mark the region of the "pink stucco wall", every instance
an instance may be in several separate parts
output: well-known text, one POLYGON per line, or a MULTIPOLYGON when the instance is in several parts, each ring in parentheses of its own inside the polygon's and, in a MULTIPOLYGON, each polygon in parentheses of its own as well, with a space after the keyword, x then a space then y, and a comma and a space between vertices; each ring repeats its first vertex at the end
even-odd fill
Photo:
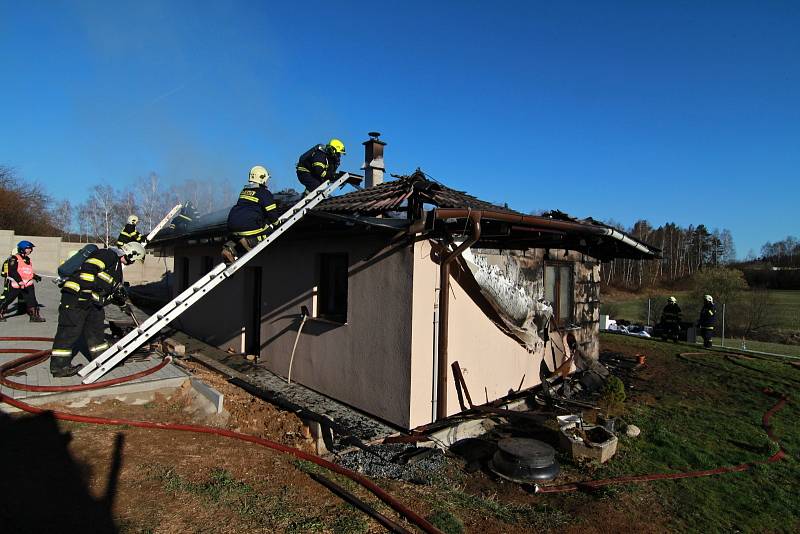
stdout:
MULTIPOLYGON (((261 356, 263 365, 281 376, 287 375, 292 346, 297 335, 301 305, 313 309, 313 290, 317 282, 318 254, 348 252, 349 263, 347 324, 335 324, 314 320, 307 322, 300 337, 293 367, 292 380, 403 428, 411 428, 431 422, 434 364, 434 311, 437 304, 438 266, 432 259, 430 242, 423 241, 386 250, 387 237, 370 233, 337 237, 286 239, 275 244, 179 318, 179 326, 187 332, 214 345, 239 352, 242 327, 248 324, 253 299, 247 287, 247 269, 261 269, 263 280, 261 299, 261 356)), ((539 365, 544 354, 552 369, 550 346, 532 354, 496 327, 455 280, 451 280, 449 339, 449 362, 459 361, 474 402, 480 403, 504 396, 512 389, 531 387, 539 383, 539 365)), ((203 256, 218 257, 218 247, 190 247, 175 249, 175 282, 183 279, 184 256, 189 258, 189 282, 202 275, 203 256)), ((596 309, 585 310, 576 284, 576 314, 590 322, 577 335, 589 350, 596 350, 596 309)), ((576 282, 584 282, 598 275, 595 265, 575 262, 576 282)), ((454 383, 448 370, 447 413, 460 411, 454 383)), ((540 252, 533 255, 532 264, 545 260, 540 252)), ((556 365, 561 363, 562 353, 558 350, 556 365)))

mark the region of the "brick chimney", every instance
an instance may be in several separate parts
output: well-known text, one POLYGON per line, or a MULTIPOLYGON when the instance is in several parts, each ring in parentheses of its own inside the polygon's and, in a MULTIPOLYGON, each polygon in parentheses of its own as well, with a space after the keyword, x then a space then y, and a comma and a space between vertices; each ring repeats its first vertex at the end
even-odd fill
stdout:
POLYGON ((370 139, 364 142, 365 150, 365 162, 363 168, 365 171, 365 187, 368 188, 378 184, 383 183, 383 178, 385 170, 383 156, 385 143, 379 139, 380 132, 369 132, 370 139))

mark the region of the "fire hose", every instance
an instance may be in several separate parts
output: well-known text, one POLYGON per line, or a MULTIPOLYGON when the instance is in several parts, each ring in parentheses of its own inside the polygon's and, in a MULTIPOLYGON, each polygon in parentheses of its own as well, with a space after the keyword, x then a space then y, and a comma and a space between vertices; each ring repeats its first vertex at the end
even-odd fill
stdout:
MULTIPOLYGON (((769 388, 765 388, 761 391, 769 396, 778 398, 777 402, 762 415, 762 426, 770 440, 778 446, 778 451, 773 454, 766 459, 710 469, 675 473, 660 473, 617 477, 597 480, 593 480, 550 486, 535 486, 535 493, 554 493, 573 492, 581 490, 595 490, 602 487, 612 485, 653 481, 660 480, 669 480, 704 477, 722 474, 748 471, 758 465, 773 463, 784 459, 787 455, 786 451, 773 431, 770 422, 772 416, 785 406, 789 399, 787 395, 774 391, 769 388)), ((681 353, 682 356, 706 353, 690 353, 681 353)))
MULTIPOLYGON (((219 428, 197 425, 152 422, 113 418, 103 418, 42 409, 0 393, 0 402, 33 414, 51 413, 56 419, 60 420, 102 425, 127 426, 141 428, 178 431, 205 434, 210 434, 252 443, 311 462, 350 479, 368 490, 403 517, 429 534, 442 534, 440 530, 414 511, 408 508, 379 486, 366 477, 315 455, 263 438, 219 428)), ((171 361, 169 356, 157 366, 142 372, 124 377, 86 385, 62 386, 29 386, 8 380, 6 376, 36 365, 50 357, 51 350, 37 350, 22 348, 2 348, 0 354, 28 354, 0 366, 0 383, 12 388, 33 391, 77 391, 100 388, 125 382, 153 373, 171 361)), ((37 341, 52 342, 52 338, 40 337, 0 337, 0 341, 37 341)))

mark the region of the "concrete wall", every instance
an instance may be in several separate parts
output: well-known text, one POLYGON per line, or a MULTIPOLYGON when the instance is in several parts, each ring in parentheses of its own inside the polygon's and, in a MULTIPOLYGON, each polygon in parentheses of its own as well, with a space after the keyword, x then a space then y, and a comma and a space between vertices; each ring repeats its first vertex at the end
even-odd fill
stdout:
MULTIPOLYGON (((318 281, 319 257, 320 253, 348 253, 348 323, 337 324, 316 319, 307 320, 299 339, 292 370, 292 380, 402 427, 409 427, 412 284, 412 248, 405 246, 383 252, 387 239, 385 235, 366 234, 361 236, 348 235, 340 237, 281 239, 184 314, 178 324, 183 330, 221 348, 240 352, 242 327, 247 328, 252 304, 247 269, 258 268, 262 269, 261 315, 261 356, 263 365, 282 376, 288 375, 289 361, 300 323, 301 305, 314 310, 314 291, 318 281)), ((189 281, 193 282, 201 275, 202 256, 218 255, 219 247, 195 247, 175 249, 175 280, 179 285, 183 277, 184 257, 188 258, 189 281)))
MULTIPOLYGON (((0 256, 4 258, 11 254, 12 250, 16 253, 16 244, 23 240, 31 241, 35 246, 34 251, 31 256, 36 272, 52 275, 56 273, 58 266, 74 252, 86 245, 86 243, 79 243, 65 242, 58 237, 31 236, 17 235, 11 230, 0 230, 0 256)), ((149 254, 144 263, 139 262, 124 269, 124 280, 134 284, 142 282, 158 281, 167 272, 172 270, 172 258, 157 258, 149 254)))

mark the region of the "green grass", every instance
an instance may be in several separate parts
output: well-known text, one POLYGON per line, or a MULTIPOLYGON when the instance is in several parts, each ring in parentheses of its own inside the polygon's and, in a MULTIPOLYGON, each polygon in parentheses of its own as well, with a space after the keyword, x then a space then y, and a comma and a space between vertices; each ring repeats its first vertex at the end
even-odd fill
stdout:
POLYGON ((433 477, 434 492, 430 495, 433 499, 431 503, 434 510, 432 518, 439 522, 435 524, 450 534, 456 534, 461 531, 456 525, 462 525, 460 517, 467 511, 490 517, 509 525, 523 526, 527 529, 539 529, 554 528, 569 523, 571 518, 567 513, 555 507, 544 503, 518 504, 501 502, 495 495, 477 495, 464 491, 463 486, 451 478, 433 477))
MULTIPOLYGON (((651 359, 661 360, 669 365, 670 375, 679 385, 648 391, 657 395, 654 405, 630 404, 625 419, 641 428, 643 434, 637 439, 621 437, 619 452, 611 462, 598 468, 591 478, 637 474, 699 470, 762 460, 777 450, 760 425, 762 414, 777 401, 760 391, 766 387, 791 394, 800 384, 800 372, 778 359, 728 360, 718 353, 710 352, 705 356, 679 357, 675 346, 648 340, 601 334, 601 344, 632 353, 643 352, 651 359)), ((800 451, 800 410, 796 402, 792 401, 772 418, 773 429, 790 456, 787 460, 755 467, 752 471, 710 477, 650 483, 672 517, 672 528, 682 531, 715 532, 797 532, 800 527, 800 500, 796 497, 800 472, 797 456, 800 451)), ((641 491, 635 486, 623 486, 612 491, 641 491)))
MULTIPOLYGON (((751 340, 746 340, 745 344, 746 350, 793 356, 800 358, 800 346, 796 345, 786 345, 775 343, 751 340)), ((742 339, 726 339, 723 344, 721 338, 712 338, 713 345, 717 348, 729 348, 738 350, 742 349, 742 339)))
POLYGON ((307 508, 293 495, 290 486, 284 486, 276 492, 262 492, 245 482, 236 479, 224 469, 214 469, 209 479, 198 482, 191 481, 179 474, 174 469, 161 465, 150 466, 150 478, 159 480, 168 492, 176 494, 183 493, 197 496, 208 506, 217 506, 234 511, 245 523, 289 533, 298 533, 329 531, 347 534, 361 534, 368 531, 369 523, 364 515, 349 505, 345 504, 314 509, 307 508))
MULTIPOLYGON (((647 321, 647 304, 648 298, 653 298, 651 313, 651 324, 658 321, 666 297, 671 295, 676 297, 684 313, 684 320, 693 320, 702 303, 690 301, 690 291, 676 291, 666 295, 629 294, 612 297, 603 297, 604 304, 618 310, 612 318, 617 318, 642 322, 647 321)), ((772 319, 776 328, 791 330, 800 330, 800 290, 769 290, 770 296, 774 310, 772 319)))

